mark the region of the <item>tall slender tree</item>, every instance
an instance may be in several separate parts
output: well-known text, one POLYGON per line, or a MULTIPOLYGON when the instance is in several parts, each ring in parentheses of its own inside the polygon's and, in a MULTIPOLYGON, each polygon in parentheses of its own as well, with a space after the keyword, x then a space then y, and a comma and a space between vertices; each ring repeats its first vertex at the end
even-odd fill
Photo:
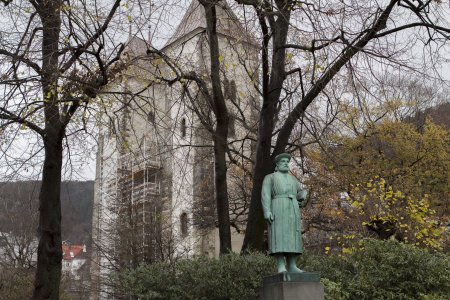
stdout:
POLYGON ((33 131, 40 138, 37 142, 43 148, 42 184, 39 196, 39 235, 38 258, 33 299, 58 299, 61 274, 61 207, 60 194, 65 140, 73 133, 86 130, 89 109, 100 90, 122 68, 117 62, 123 49, 122 45, 114 45, 113 36, 107 34, 113 29, 112 20, 118 16, 121 0, 111 1, 98 6, 96 2, 60 0, 49 1, 43 0, 1 0, 5 6, 0 11, 2 26, 0 45, 1 76, 0 84, 3 97, 0 103, 0 127, 4 134, 11 134, 10 139, 23 132, 33 131))
POLYGON ((231 251, 231 239, 228 192, 227 181, 227 169, 226 156, 228 148, 227 138, 228 138, 229 115, 222 89, 222 85, 220 63, 219 44, 217 32, 217 23, 216 6, 219 0, 199 0, 205 10, 206 24, 206 29, 210 54, 210 76, 212 88, 212 102, 214 105, 214 112, 216 119, 216 126, 213 134, 213 138, 215 165, 215 187, 217 212, 219 227, 220 253, 224 254, 231 251))

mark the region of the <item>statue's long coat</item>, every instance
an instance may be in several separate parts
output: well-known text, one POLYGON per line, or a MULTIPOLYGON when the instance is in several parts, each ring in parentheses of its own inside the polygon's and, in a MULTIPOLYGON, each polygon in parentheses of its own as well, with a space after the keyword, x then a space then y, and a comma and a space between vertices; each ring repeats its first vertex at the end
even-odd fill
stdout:
POLYGON ((301 184, 292 175, 279 172, 275 172, 264 177, 262 192, 262 204, 264 213, 271 212, 274 219, 268 230, 269 246, 269 254, 284 253, 294 253, 299 254, 303 252, 303 245, 301 237, 301 215, 297 199, 298 195, 302 198, 306 197, 306 191, 304 191, 301 184))

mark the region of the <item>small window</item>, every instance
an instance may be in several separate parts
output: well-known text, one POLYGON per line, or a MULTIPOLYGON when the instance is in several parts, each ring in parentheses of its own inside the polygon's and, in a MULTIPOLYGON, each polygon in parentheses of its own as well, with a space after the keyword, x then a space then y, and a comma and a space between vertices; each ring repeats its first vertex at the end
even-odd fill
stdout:
POLYGON ((121 122, 120 126, 120 130, 123 132, 126 132, 131 130, 131 115, 130 110, 128 106, 125 106, 124 110, 123 110, 121 122))
POLYGON ((149 111, 147 114, 147 119, 150 123, 154 123, 155 121, 155 115, 153 111, 149 111))
POLYGON ((233 79, 230 83, 230 97, 229 95, 230 100, 234 103, 236 102, 237 90, 236 84, 234 80, 233 79))
POLYGON ((180 216, 180 228, 182 237, 186 237, 188 234, 188 218, 187 213, 183 212, 180 216))
POLYGON ((147 168, 146 171, 146 182, 152 183, 156 183, 157 181, 157 170, 153 168, 147 168))
POLYGON ((181 135, 183 138, 186 137, 186 129, 187 131, 186 124, 186 119, 184 118, 182 118, 181 123, 181 135))
POLYGON ((225 97, 231 101, 231 102, 235 103, 237 98, 236 96, 237 92, 237 89, 236 84, 234 80, 231 80, 231 81, 226 78, 224 80, 224 93, 225 97))
POLYGON ((115 122, 113 118, 109 118, 109 125, 107 129, 107 138, 110 138, 114 136, 115 134, 115 122))
POLYGON ((230 116, 228 122, 228 137, 233 138, 237 137, 236 136, 235 122, 235 118, 232 116, 230 116))

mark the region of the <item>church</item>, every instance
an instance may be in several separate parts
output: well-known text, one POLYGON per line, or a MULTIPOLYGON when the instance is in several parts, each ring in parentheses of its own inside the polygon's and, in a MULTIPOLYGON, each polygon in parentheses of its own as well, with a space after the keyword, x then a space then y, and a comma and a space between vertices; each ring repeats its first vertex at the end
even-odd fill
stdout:
MULTIPOLYGON (((200 255, 218 257, 219 246, 214 189, 214 160, 211 130, 214 126, 214 115, 197 82, 182 78, 179 74, 193 74, 211 88, 209 76, 210 62, 204 9, 197 1, 193 0, 173 35, 162 49, 154 49, 149 41, 134 37, 129 38, 123 57, 127 67, 108 88, 108 96, 101 100, 105 112, 100 127, 100 136, 97 156, 93 224, 93 252, 91 270, 93 281, 97 280, 100 291, 94 299, 107 298, 108 285, 105 280, 115 270, 126 267, 135 267, 142 263, 168 261, 200 255)), ((245 196, 251 189, 250 180, 246 180, 245 170, 250 168, 257 125, 257 114, 260 104, 258 91, 255 86, 259 71, 258 58, 259 46, 243 27, 224 1, 217 6, 217 29, 219 40, 222 86, 230 116, 229 120, 228 186, 230 197, 230 213, 232 217, 232 241, 233 251, 240 251, 245 228, 243 219, 247 208, 245 196)))

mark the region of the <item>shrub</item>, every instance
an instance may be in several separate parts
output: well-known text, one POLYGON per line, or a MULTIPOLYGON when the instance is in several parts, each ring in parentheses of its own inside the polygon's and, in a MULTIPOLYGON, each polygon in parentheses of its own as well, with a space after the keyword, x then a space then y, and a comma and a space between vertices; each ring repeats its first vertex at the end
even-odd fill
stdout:
POLYGON ((21 268, 8 267, 0 266, 0 299, 8 300, 25 299, 30 299, 33 291, 33 283, 34 275, 32 270, 25 269, 21 268))
MULTIPOLYGON (((362 299, 401 299, 442 300, 447 299, 450 294, 450 258, 442 253, 434 253, 414 246, 393 241, 383 241, 367 239, 362 241, 347 254, 317 255, 305 255, 300 257, 300 267, 305 270, 319 272, 326 290, 326 299, 333 300, 362 299)), ((218 259, 198 258, 190 260, 181 260, 173 264, 163 263, 141 266, 134 270, 128 270, 117 275, 115 279, 118 284, 118 290, 124 295, 144 299, 257 299, 263 276, 264 277, 275 273, 275 263, 271 258, 259 253, 254 253, 243 256, 232 254, 226 255, 218 259)))
MULTIPOLYGON (((0 265, 0 300, 16 300, 31 299, 33 294, 34 286, 35 269, 33 268, 27 269, 18 267, 4 266, 0 265)), ((61 282, 59 298, 61 300, 70 300, 81 299, 75 295, 72 295, 68 289, 67 282, 63 281, 61 282)))
POLYGON ((450 294, 450 261, 448 256, 440 253, 433 253, 415 246, 392 241, 381 241, 368 239, 361 242, 360 246, 356 247, 347 255, 334 254, 327 256, 311 255, 300 258, 303 268, 321 273, 326 290, 328 299, 447 299, 450 294), (330 293, 337 296, 331 297, 330 293))
POLYGON ((135 296, 142 299, 256 299, 262 282, 262 278, 275 272, 273 260, 265 255, 256 253, 243 256, 233 254, 225 255, 219 259, 197 258, 190 260, 181 260, 172 265, 165 263, 141 266, 134 270, 129 270, 118 275, 116 279, 119 287, 119 291, 128 296, 135 296))

